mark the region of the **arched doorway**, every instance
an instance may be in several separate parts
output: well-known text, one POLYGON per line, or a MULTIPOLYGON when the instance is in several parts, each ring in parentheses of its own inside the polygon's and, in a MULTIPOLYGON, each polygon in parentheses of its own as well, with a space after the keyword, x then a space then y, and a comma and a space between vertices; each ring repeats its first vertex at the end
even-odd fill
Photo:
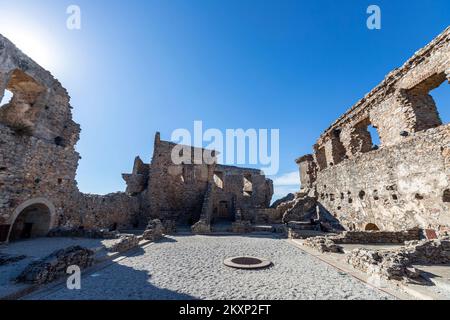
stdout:
POLYGON ((376 224, 372 223, 368 223, 365 227, 365 231, 378 231, 380 230, 376 224))
POLYGON ((13 218, 13 222, 9 234, 8 241, 14 241, 23 239, 27 239, 39 237, 45 237, 53 225, 54 211, 54 207, 51 203, 44 199, 36 199, 25 202, 16 209, 13 218))

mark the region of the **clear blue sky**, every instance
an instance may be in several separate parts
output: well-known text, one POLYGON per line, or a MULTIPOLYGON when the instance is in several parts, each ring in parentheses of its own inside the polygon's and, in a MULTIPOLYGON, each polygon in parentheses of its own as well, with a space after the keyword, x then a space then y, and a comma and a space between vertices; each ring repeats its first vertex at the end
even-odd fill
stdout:
MULTIPOLYGON (((311 151, 311 147, 322 131, 347 109, 380 82, 388 72, 397 67, 450 25, 450 0, 411 1, 333 1, 182 0, 139 1, 45 0, 0 0, 0 32, 22 45, 25 52, 49 69, 70 92, 75 121, 81 124, 82 132, 77 148, 82 156, 77 176, 81 192, 106 193, 125 189, 120 173, 131 171, 134 157, 138 155, 150 162, 154 133, 160 130, 164 139, 168 139, 175 128, 192 128, 193 120, 202 120, 207 128, 280 128, 281 176, 286 175, 277 185, 277 194, 299 188, 291 182, 297 169, 293 159, 311 151), (82 30, 70 31, 65 28, 66 9, 69 4, 78 4, 82 11, 82 30), (380 5, 382 12, 382 30, 369 31, 366 26, 366 9, 371 4, 380 5)), ((444 122, 450 121, 450 88, 446 84, 434 93, 444 122)))

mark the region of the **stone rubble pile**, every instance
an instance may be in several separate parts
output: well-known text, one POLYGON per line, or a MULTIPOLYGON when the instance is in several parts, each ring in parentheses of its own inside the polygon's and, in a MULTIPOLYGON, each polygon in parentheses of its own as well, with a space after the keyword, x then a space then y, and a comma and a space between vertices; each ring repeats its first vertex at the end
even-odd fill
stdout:
POLYGON ((411 278, 412 277, 416 278, 417 276, 408 272, 408 268, 413 268, 410 264, 409 257, 404 255, 402 252, 398 252, 382 251, 360 248, 352 251, 347 258, 347 262, 355 268, 364 272, 370 275, 380 276, 388 279, 401 280, 405 277, 411 278))
POLYGON ((304 239, 312 237, 317 236, 316 232, 321 230, 320 223, 316 221, 312 220, 313 221, 292 221, 286 224, 287 235, 289 239, 304 239), (312 232, 307 232, 309 231, 314 231, 312 232))
POLYGON ((169 235, 175 234, 177 232, 176 221, 174 220, 165 220, 161 223, 163 223, 164 229, 164 234, 169 235))
POLYGON ((123 234, 119 236, 119 241, 112 246, 112 247, 108 248, 109 251, 114 252, 124 252, 136 247, 139 245, 139 239, 136 235, 130 234, 123 234))
POLYGON ((319 236, 321 237, 314 237, 306 239, 304 243, 305 246, 312 248, 322 253, 326 252, 339 253, 343 253, 343 249, 342 247, 338 245, 328 237, 324 236, 319 236))
POLYGON ((67 248, 58 250, 43 259, 30 263, 17 278, 17 282, 22 282, 36 284, 43 284, 51 282, 67 274, 67 268, 70 266, 75 265, 82 269, 84 269, 92 265, 94 252, 91 250, 78 246, 72 246, 67 248))
POLYGON ((191 227, 192 232, 196 234, 207 234, 211 233, 211 225, 205 220, 201 219, 191 227))
POLYGON ((150 221, 146 229, 143 234, 143 239, 146 240, 152 241, 156 241, 162 238, 164 234, 164 227, 160 219, 155 219, 150 221))

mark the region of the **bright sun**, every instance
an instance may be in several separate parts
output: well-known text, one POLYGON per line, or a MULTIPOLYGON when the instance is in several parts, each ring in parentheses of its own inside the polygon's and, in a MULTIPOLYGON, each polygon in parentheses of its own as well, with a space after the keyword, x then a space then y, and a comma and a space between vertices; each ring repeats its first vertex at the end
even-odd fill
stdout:
POLYGON ((7 17, 1 17, 0 22, 0 33, 14 43, 20 50, 31 58, 41 66, 49 70, 54 70, 58 65, 55 52, 51 50, 51 42, 49 41, 48 32, 43 32, 38 26, 30 25, 23 25, 19 20, 7 17))

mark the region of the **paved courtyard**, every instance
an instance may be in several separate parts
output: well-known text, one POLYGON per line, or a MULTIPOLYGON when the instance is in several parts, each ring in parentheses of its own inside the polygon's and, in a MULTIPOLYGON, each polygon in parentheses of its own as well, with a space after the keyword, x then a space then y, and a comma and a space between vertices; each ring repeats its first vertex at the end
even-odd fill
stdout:
POLYGON ((62 286, 52 290, 30 296, 31 299, 308 299, 393 299, 387 294, 376 290, 305 253, 282 239, 258 236, 173 236, 146 247, 96 272, 84 276, 82 280, 82 289, 78 291, 71 291, 62 286), (273 261, 274 266, 268 269, 256 271, 247 271, 228 268, 223 265, 223 259, 238 255, 251 255, 267 258, 273 261))

